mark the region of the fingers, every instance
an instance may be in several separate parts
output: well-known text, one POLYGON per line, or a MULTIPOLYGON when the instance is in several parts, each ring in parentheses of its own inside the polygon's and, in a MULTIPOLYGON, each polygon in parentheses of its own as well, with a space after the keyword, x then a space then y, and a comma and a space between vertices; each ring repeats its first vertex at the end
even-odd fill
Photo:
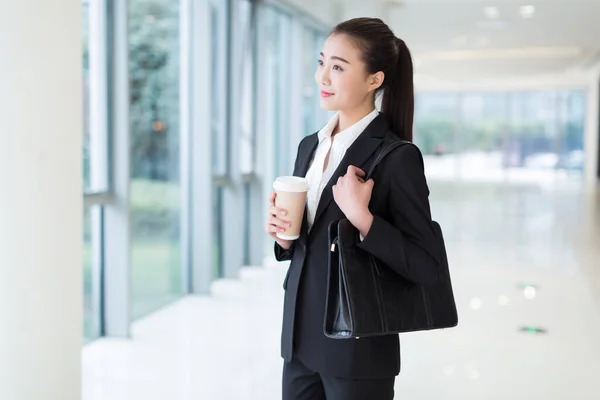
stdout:
POLYGON ((288 228, 292 225, 291 224, 290 222, 277 217, 273 215, 272 214, 268 220, 269 224, 270 224, 283 228, 287 229, 288 228))
POLYGON ((365 183, 365 180, 360 176, 364 176, 364 172, 356 167, 351 166, 349 167, 348 168, 348 172, 346 175, 339 177, 336 184, 339 185, 344 183, 344 180, 349 179, 355 179, 359 181, 361 183, 365 183), (351 168, 355 168, 353 169, 351 171, 351 168))
POLYGON ((286 232, 285 231, 288 229, 274 224, 268 223, 265 229, 268 234, 273 234, 286 232))
POLYGON ((269 207, 268 211, 271 216, 284 217, 287 215, 287 211, 283 209, 277 207, 273 205, 269 207))
POLYGON ((271 206, 268 209, 269 216, 266 224, 265 229, 266 233, 273 237, 278 233, 283 233, 291 226, 290 222, 283 219, 287 214, 286 210, 279 208, 275 206, 276 193, 273 193, 270 197, 271 206))
POLYGON ((271 236, 273 236, 280 232, 284 232, 286 230, 275 225, 268 223, 267 223, 265 227, 265 232, 271 236))
POLYGON ((291 223, 288 221, 283 220, 278 218, 274 216, 270 216, 270 217, 267 222, 265 229, 268 234, 274 234, 279 232, 283 233, 284 232, 291 227, 291 223))
POLYGON ((361 169, 352 165, 349 165, 347 169, 347 174, 352 174, 358 176, 365 176, 365 172, 361 169))
POLYGON ((274 238, 276 237, 277 233, 281 233, 285 232, 285 229, 279 228, 277 226, 273 225, 267 224, 265 228, 266 233, 270 236, 274 238))
POLYGON ((276 202, 277 194, 278 193, 274 192, 270 195, 269 200, 270 206, 268 209, 269 214, 274 215, 278 215, 276 216, 283 217, 287 215, 287 211, 283 209, 276 206, 276 202))

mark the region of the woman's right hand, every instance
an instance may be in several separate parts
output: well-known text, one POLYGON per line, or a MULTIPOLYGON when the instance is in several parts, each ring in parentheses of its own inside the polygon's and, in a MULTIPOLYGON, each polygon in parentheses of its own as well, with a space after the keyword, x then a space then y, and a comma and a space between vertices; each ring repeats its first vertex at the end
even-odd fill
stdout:
POLYGON ((270 205, 268 209, 269 216, 268 217, 265 229, 268 235, 278 243, 284 250, 288 250, 292 245, 293 241, 278 238, 276 233, 283 233, 291 226, 290 222, 283 219, 287 214, 286 210, 276 207, 275 203, 277 194, 274 191, 269 198, 270 205))

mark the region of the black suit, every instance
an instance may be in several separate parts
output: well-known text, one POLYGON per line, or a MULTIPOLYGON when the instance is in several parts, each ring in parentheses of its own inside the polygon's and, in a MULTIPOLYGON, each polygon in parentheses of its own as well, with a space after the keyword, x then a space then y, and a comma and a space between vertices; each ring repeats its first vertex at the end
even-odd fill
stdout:
MULTIPOLYGON (((297 357, 309 370, 331 377, 369 379, 392 378, 398 374, 400 369, 399 340, 397 335, 371 338, 349 339, 328 339, 323 332, 323 324, 326 293, 328 249, 328 226, 330 221, 346 218, 333 199, 332 187, 340 176, 344 175, 350 164, 367 171, 382 145, 396 137, 389 127, 383 115, 378 115, 351 146, 323 192, 318 206, 314 223, 308 235, 306 212, 299 239, 286 251, 276 244, 275 255, 279 261, 292 260, 284 283, 285 293, 281 355, 288 362, 297 357)), ((359 246, 374 255, 395 271, 411 281, 427 285, 436 279, 437 265, 435 252, 437 247, 432 227, 428 197, 429 193, 424 174, 421 155, 414 145, 406 145, 395 151, 379 165, 373 177, 375 184, 369 207, 375 218, 370 230, 359 246)), ((303 139, 299 146, 293 175, 305 177, 318 143, 317 133, 303 139)))

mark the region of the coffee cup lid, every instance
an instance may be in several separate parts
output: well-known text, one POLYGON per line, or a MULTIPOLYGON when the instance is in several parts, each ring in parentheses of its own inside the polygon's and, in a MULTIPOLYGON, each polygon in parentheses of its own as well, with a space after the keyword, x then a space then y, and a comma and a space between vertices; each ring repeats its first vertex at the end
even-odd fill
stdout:
POLYGON ((308 180, 305 178, 293 176, 283 176, 277 178, 273 184, 273 188, 277 191, 296 192, 305 192, 309 190, 308 180))

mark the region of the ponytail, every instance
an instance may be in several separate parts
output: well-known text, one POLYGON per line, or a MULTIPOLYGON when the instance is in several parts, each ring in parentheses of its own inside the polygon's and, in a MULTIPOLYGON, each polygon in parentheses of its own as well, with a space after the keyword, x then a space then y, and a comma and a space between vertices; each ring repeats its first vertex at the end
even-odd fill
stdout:
POLYGON ((356 46, 361 52, 368 73, 373 74, 379 71, 383 72, 385 77, 383 84, 378 90, 376 94, 383 90, 383 95, 381 107, 381 111, 392 131, 403 140, 412 141, 413 137, 414 100, 413 67, 411 56, 409 50, 404 41, 396 37, 390 28, 381 19, 361 17, 348 20, 339 24, 333 29, 332 34, 345 34, 353 38, 356 46))
POLYGON ((413 141, 414 99, 413 66, 410 52, 404 41, 395 37, 395 42, 398 56, 391 76, 385 76, 386 85, 384 89, 381 110, 388 122, 392 131, 398 135, 402 140, 413 141))

